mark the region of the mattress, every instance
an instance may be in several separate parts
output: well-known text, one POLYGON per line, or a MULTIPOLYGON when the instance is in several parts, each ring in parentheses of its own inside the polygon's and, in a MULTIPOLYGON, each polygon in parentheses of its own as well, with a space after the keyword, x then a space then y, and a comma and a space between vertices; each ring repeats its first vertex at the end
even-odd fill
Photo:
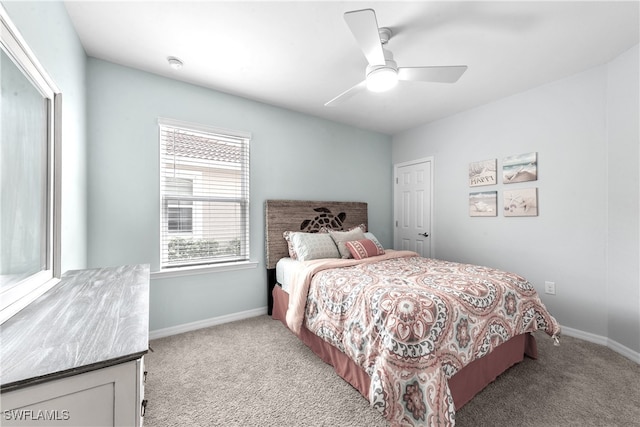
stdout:
POLYGON ((304 267, 304 262, 299 261, 288 257, 279 260, 276 265, 276 280, 277 282, 285 292, 289 293, 291 284, 294 276, 300 269, 304 267))

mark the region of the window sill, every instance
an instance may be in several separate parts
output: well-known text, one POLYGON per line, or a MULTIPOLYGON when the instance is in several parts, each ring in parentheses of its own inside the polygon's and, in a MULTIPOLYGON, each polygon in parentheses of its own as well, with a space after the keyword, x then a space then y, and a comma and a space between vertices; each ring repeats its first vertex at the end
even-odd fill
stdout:
POLYGON ((184 267, 180 268, 166 269, 150 273, 151 279, 158 279, 194 275, 211 273, 216 272, 231 271, 256 268, 259 262, 251 261, 242 261, 240 262, 234 262, 224 263, 202 266, 184 267))

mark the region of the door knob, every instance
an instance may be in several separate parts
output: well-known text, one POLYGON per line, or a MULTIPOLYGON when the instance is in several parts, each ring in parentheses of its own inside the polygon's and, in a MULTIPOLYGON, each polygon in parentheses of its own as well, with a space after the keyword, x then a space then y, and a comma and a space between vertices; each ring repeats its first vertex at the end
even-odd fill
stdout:
POLYGON ((425 233, 418 233, 419 236, 428 237, 428 235, 425 231, 425 233))

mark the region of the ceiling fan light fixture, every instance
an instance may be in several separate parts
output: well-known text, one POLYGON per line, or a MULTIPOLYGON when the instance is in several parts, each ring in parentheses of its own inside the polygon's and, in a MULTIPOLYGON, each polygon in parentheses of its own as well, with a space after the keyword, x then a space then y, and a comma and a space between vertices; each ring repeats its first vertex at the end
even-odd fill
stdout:
POLYGON ((370 71, 366 77, 366 85, 368 90, 374 92, 382 92, 390 90, 397 85, 398 79, 398 74, 396 69, 389 67, 381 67, 370 71))

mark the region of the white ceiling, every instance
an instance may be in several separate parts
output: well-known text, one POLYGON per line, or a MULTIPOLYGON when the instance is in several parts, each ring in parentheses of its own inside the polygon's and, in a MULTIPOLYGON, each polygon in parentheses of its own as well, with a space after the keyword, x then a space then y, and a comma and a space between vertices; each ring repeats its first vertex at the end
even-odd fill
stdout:
POLYGON ((366 129, 392 134, 559 79, 607 62, 639 42, 639 1, 564 2, 476 1, 363 2, 257 1, 250 2, 228 1, 170 2, 164 1, 120 2, 67 1, 66 7, 88 55, 116 63, 251 99, 366 129), (379 94, 365 92, 335 107, 324 107, 325 102, 364 79, 366 61, 343 18, 343 12, 366 8, 375 9, 379 26, 390 27, 394 34, 387 46, 393 53, 399 66, 448 65, 468 65, 467 71, 456 84, 402 82, 390 92, 379 94), (185 62, 182 70, 172 70, 167 63, 167 56, 176 56, 185 62))

